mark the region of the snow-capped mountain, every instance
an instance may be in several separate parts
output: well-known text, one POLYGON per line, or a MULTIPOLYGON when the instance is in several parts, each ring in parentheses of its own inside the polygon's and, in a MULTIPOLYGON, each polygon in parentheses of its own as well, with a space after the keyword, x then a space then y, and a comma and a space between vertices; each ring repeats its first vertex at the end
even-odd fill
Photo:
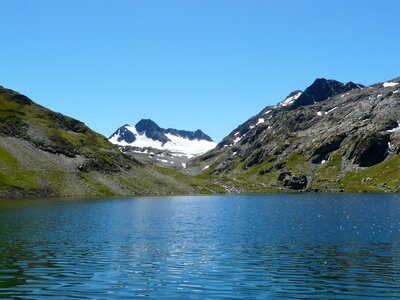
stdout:
POLYGON ((203 154, 208 151, 213 149, 217 144, 207 135, 200 130, 193 131, 179 130, 170 128, 166 129, 159 127, 154 121, 147 119, 143 119, 134 126, 125 125, 116 130, 110 137, 109 141, 119 146, 123 152, 132 154, 139 160, 146 163, 152 163, 165 166, 174 167, 185 167, 187 160, 195 156, 203 154))

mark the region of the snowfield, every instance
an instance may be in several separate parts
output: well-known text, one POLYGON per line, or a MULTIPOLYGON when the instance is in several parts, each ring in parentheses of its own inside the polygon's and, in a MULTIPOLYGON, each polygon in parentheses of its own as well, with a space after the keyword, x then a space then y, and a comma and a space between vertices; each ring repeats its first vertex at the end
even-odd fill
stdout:
POLYGON ((394 82, 384 82, 383 85, 383 87, 392 87, 398 85, 398 83, 394 82))

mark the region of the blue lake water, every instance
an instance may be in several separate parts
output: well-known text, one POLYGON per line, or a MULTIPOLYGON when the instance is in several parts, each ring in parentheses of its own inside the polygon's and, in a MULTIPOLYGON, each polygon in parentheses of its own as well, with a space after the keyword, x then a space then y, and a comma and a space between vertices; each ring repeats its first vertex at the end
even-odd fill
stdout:
POLYGON ((0 201, 0 298, 23 299, 129 299, 143 297, 149 299, 304 299, 365 299, 400 298, 400 194, 297 194, 293 195, 256 195, 148 198, 6 201, 0 201))

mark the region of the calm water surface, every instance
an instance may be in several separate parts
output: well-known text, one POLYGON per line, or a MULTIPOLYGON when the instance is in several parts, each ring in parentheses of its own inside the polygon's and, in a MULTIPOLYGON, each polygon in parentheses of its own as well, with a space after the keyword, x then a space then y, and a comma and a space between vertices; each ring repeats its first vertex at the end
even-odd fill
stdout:
POLYGON ((273 299, 287 298, 302 299, 367 299, 400 298, 400 195, 353 195, 349 194, 319 195, 297 195, 227 196, 112 199, 100 200, 77 200, 0 201, 0 298, 23 299, 128 299, 144 297, 150 299, 216 299, 220 298, 273 299))

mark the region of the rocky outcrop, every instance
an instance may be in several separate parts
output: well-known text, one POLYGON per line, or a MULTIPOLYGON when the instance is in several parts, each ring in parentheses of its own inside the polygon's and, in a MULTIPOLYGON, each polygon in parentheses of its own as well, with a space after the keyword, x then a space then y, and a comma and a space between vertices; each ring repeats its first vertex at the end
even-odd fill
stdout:
POLYGON ((290 172, 283 172, 279 174, 278 179, 278 180, 282 182, 284 187, 286 187, 292 190, 301 190, 306 189, 308 181, 306 176, 302 175, 298 176, 294 175, 290 172))
POLYGON ((328 138, 328 140, 323 142, 321 146, 317 147, 314 151, 312 155, 313 156, 312 161, 314 163, 321 163, 321 161, 325 159, 326 160, 328 155, 333 152, 339 149, 341 144, 346 137, 347 136, 346 132, 341 134, 333 137, 328 138))
POLYGON ((381 162, 386 158, 389 153, 389 147, 390 139, 388 134, 377 134, 375 133, 361 138, 355 143, 353 148, 349 156, 349 159, 353 159, 354 163, 359 165, 361 167, 368 167, 372 166, 381 162))

